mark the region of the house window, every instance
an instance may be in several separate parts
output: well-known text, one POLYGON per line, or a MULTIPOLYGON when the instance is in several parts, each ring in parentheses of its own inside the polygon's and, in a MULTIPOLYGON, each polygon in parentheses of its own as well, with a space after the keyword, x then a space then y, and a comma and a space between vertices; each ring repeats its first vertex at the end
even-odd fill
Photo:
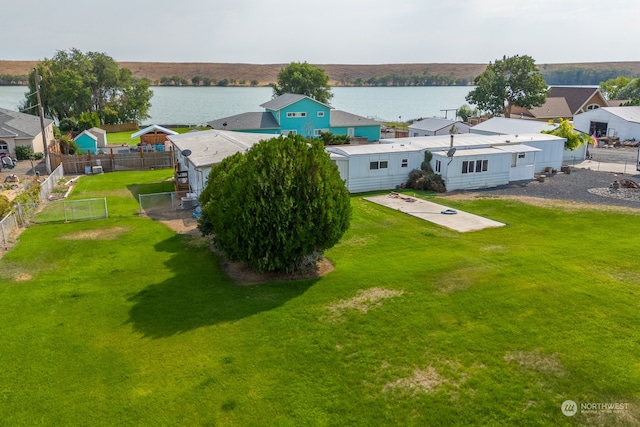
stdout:
POLYGON ((287 112, 287 118, 295 118, 306 117, 306 112, 287 112))
POLYGON ((325 116, 325 112, 323 111, 318 111, 317 113, 317 117, 323 117, 325 116))
POLYGON ((4 142, 0 142, 0 150, 7 150, 8 152, 8 144, 4 142))
POLYGON ((439 173, 441 172, 441 162, 440 160, 436 160, 435 165, 435 171, 439 173))
POLYGON ((295 130, 282 130, 281 133, 283 135, 297 135, 297 131, 295 130))
POLYGON ((526 156, 526 154, 524 153, 518 153, 518 158, 521 159, 525 158, 526 156))
POLYGON ((401 167, 406 168, 404 167, 408 167, 408 159, 402 159, 401 163, 401 167))
POLYGON ((600 105, 596 104, 592 104, 587 106, 587 110, 594 110, 600 108, 600 105))
POLYGON ((371 161, 370 164, 370 170, 372 170, 383 169, 388 168, 388 161, 371 161))
POLYGON ((479 160, 475 161, 462 161, 462 174, 478 172, 483 172, 488 170, 488 160, 479 160))
POLYGON ((330 131, 327 129, 314 129, 314 136, 319 137, 321 136, 321 133, 330 131))

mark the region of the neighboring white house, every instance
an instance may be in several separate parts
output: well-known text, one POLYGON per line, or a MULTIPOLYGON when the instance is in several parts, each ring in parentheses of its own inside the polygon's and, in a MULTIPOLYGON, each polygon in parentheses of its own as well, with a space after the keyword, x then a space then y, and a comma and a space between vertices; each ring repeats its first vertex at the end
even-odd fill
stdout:
POLYGON ((483 135, 463 134, 452 136, 412 137, 407 138, 383 139, 380 144, 331 146, 326 148, 337 165, 349 191, 353 193, 368 191, 393 189, 406 182, 410 171, 414 169, 419 169, 426 151, 430 151, 433 155, 430 163, 433 170, 442 176, 448 191, 463 189, 473 189, 493 187, 514 181, 534 179, 534 174, 544 172, 546 168, 560 169, 563 163, 564 139, 547 134, 499 135, 483 135))
POLYGON ((635 139, 640 141, 640 106, 624 106, 620 107, 605 107, 592 110, 579 114, 574 117, 574 128, 591 135, 595 132, 599 136, 617 137, 622 141, 635 139))
MULTIPOLYGON (((545 131, 553 130, 558 127, 558 123, 512 118, 494 117, 470 128, 469 132, 472 134, 485 135, 513 135, 536 134, 545 131)), ((562 160, 566 163, 578 163, 583 161, 586 157, 587 146, 583 145, 573 150, 564 150, 562 160)))
MULTIPOLYGON (((14 158, 16 154, 14 149, 18 146, 27 146, 32 148, 33 152, 44 153, 44 147, 42 135, 42 129, 39 117, 2 108, 0 108, 0 154, 7 154, 14 158)), ((54 139, 53 130, 53 121, 49 119, 44 119, 45 131, 45 138, 47 146, 51 146, 54 139)))
POLYGON ((411 137, 443 135, 449 135, 451 132, 452 126, 455 126, 455 134, 469 133, 469 125, 466 124, 460 121, 451 120, 439 118, 426 118, 412 123, 408 128, 410 138, 411 137))
POLYGON ((205 187, 212 166, 219 163, 225 158, 238 152, 244 152, 260 141, 277 137, 277 135, 227 131, 219 130, 209 130, 191 132, 183 134, 169 135, 167 137, 171 143, 175 154, 176 166, 176 171, 187 171, 187 176, 180 179, 186 179, 189 185, 189 192, 199 195, 205 187))

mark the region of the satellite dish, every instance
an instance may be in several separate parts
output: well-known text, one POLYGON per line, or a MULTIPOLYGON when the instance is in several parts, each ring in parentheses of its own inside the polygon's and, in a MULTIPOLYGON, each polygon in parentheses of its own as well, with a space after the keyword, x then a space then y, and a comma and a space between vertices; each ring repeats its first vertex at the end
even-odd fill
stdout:
POLYGON ((192 154, 192 151, 188 149, 184 149, 186 150, 182 150, 181 153, 182 156, 187 157, 192 154))
POLYGON ((447 157, 451 158, 452 157, 453 157, 456 151, 456 148, 454 147, 452 148, 450 148, 447 153, 447 157))

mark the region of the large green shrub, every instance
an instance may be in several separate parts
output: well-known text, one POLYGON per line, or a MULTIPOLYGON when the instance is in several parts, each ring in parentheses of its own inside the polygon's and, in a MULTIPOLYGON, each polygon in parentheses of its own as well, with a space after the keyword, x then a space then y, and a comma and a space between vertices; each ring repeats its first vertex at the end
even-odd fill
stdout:
POLYGON ((213 234, 215 245, 232 260, 244 261, 258 271, 299 270, 312 266, 322 255, 324 250, 337 243, 349 226, 351 210, 349 194, 335 166, 319 141, 309 141, 298 135, 261 141, 244 154, 237 154, 227 158, 211 170, 207 186, 201 195, 202 215, 198 225, 203 234, 213 234))
POLYGON ((431 167, 430 162, 433 156, 430 151, 425 151, 425 155, 424 160, 421 165, 421 169, 415 169, 410 172, 406 185, 407 188, 422 190, 433 191, 438 193, 442 193, 446 192, 446 187, 441 175, 435 173, 431 167))

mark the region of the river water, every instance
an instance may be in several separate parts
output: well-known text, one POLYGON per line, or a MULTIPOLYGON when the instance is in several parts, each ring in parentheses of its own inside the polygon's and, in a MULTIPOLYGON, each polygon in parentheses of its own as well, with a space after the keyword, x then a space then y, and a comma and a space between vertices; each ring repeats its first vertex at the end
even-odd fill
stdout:
MULTIPOLYGON (((465 96, 474 88, 469 86, 451 86, 447 87, 332 87, 333 97, 329 104, 336 109, 366 117, 389 121, 407 121, 413 119, 431 117, 446 117, 451 119, 455 117, 455 110, 465 103, 465 96)), ((154 124, 169 125, 173 124, 202 125, 209 121, 249 111, 256 112, 265 110, 259 106, 272 98, 272 88, 266 87, 152 87, 154 94, 151 100, 150 117, 142 124, 154 124)), ((0 86, 0 107, 15 110, 22 101, 29 88, 18 86, 0 86)))

